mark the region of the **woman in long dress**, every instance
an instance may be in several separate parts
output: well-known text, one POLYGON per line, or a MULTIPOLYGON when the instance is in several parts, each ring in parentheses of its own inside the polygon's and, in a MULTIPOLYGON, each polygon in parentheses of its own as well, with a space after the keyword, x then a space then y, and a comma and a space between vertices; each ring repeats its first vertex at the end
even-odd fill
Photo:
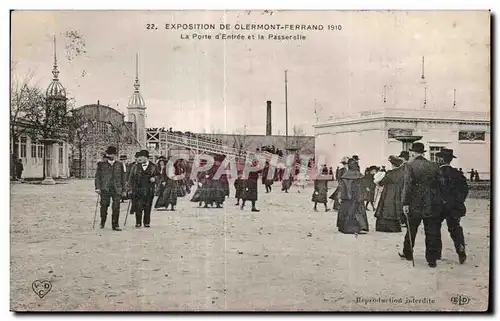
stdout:
POLYGON ((210 190, 209 203, 215 203, 216 208, 222 208, 222 204, 224 203, 226 195, 225 177, 223 175, 219 175, 222 177, 217 178, 217 173, 221 165, 220 160, 216 160, 214 165, 209 171, 209 184, 210 190))
POLYGON ((392 169, 386 172, 384 177, 378 182, 378 186, 384 186, 375 212, 376 222, 376 231, 383 232, 401 232, 401 226, 402 206, 401 198, 403 186, 404 171, 402 166, 403 160, 394 156, 390 156, 388 161, 392 164, 392 169))
POLYGON ((293 180, 293 174, 291 171, 290 174, 287 178, 282 179, 282 186, 281 191, 285 191, 283 192, 288 193, 289 190, 292 184, 293 180))
POLYGON ((339 183, 339 190, 341 201, 338 213, 337 224, 338 229, 341 233, 348 234, 357 234, 369 231, 366 209, 363 200, 363 176, 359 171, 359 165, 355 159, 349 159, 348 164, 348 170, 343 174, 339 183))
POLYGON ((365 174, 363 181, 364 195, 365 207, 368 211, 368 205, 371 204, 373 212, 374 210, 375 212, 374 200, 375 202, 375 190, 376 186, 373 180, 376 169, 374 166, 370 166, 370 167, 366 169, 365 174))
POLYGON ((349 158, 347 157, 343 157, 341 161, 341 163, 343 167, 338 169, 337 172, 337 179, 338 183, 337 187, 329 198, 333 200, 334 201, 333 206, 333 210, 338 211, 340 206, 340 197, 341 197, 340 193, 341 179, 347 170, 347 165, 349 158))
POLYGON ((159 166, 157 170, 157 180, 160 187, 158 195, 159 196, 155 204, 155 208, 160 208, 165 206, 168 211, 170 206, 172 211, 175 211, 175 207, 177 204, 177 200, 179 189, 179 185, 177 180, 173 179, 174 174, 176 174, 174 169, 168 170, 165 164, 164 160, 159 161, 159 166))

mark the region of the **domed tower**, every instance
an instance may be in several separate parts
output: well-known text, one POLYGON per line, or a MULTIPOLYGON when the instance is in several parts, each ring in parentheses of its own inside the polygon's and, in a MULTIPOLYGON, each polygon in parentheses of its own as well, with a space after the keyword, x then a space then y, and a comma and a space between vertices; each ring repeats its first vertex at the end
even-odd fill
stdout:
POLYGON ((56 44, 56 39, 54 35, 54 63, 52 72, 53 76, 52 82, 48 86, 46 91, 46 95, 47 103, 53 105, 55 104, 54 108, 64 114, 66 113, 67 101, 65 88, 63 87, 58 78, 59 72, 57 63, 56 44))
POLYGON ((42 182, 43 185, 51 185, 56 184, 52 175, 65 176, 64 143, 66 139, 63 128, 65 125, 65 118, 67 114, 67 100, 66 91, 60 82, 58 77, 59 73, 57 61, 56 46, 56 38, 54 35, 54 63, 52 72, 53 78, 46 91, 46 117, 44 135, 39 141, 44 145, 44 179, 42 182), (63 159, 62 164, 59 164, 58 159, 63 159), (56 149, 55 146, 62 146, 56 149))
POLYGON ((128 121, 134 123, 134 126, 136 137, 142 148, 146 148, 146 130, 145 119, 146 107, 145 102, 139 91, 140 85, 138 75, 138 56, 136 53, 136 75, 134 85, 134 94, 130 97, 127 108, 128 112, 128 121))

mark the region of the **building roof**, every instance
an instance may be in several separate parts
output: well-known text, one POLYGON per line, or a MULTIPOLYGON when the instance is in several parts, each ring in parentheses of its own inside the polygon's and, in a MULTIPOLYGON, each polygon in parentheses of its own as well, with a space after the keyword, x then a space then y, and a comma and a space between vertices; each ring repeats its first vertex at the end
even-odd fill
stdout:
POLYGON ((378 110, 365 111, 349 114, 338 114, 328 118, 312 127, 318 128, 327 127, 334 125, 368 122, 382 120, 400 120, 417 121, 450 122, 467 122, 490 123, 490 112, 463 111, 457 110, 416 109, 382 109, 378 110))

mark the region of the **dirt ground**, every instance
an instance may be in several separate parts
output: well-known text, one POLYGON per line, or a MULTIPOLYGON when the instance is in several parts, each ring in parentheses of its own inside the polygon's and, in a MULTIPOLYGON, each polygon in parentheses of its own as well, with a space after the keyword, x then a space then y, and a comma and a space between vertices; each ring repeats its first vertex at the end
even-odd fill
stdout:
MULTIPOLYGON (((226 311, 485 311, 488 305, 490 200, 468 199, 468 214, 463 220, 469 261, 460 266, 446 227, 443 223, 443 258, 435 269, 428 268, 424 256, 424 241, 422 227, 417 238, 415 250, 416 266, 399 258, 397 253, 401 248, 403 233, 375 233, 373 212, 369 210, 370 233, 356 237, 339 233, 336 228, 336 212, 312 212, 310 186, 298 193, 296 186, 288 195, 280 191, 276 184, 271 194, 263 193, 264 187, 260 186, 258 206, 262 212, 252 214, 249 207, 243 211, 236 207, 233 197, 227 200, 223 209, 201 209, 187 197, 180 199, 177 212, 153 211, 151 229, 134 229, 134 218, 130 216, 123 232, 113 232, 110 227, 110 216, 105 230, 92 229, 96 198, 91 179, 50 186, 11 184, 11 310, 18 311, 226 311), (42 300, 31 290, 34 280, 49 280, 53 286, 51 290, 42 300), (452 304, 452 298, 460 296, 462 304, 452 304)), ((123 228, 127 202, 121 208, 120 224, 123 228)))

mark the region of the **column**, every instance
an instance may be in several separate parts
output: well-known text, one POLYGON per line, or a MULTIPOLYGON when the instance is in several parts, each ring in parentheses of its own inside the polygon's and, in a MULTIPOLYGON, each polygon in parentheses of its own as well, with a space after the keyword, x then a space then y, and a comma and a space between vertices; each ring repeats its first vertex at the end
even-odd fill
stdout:
POLYGON ((53 173, 53 166, 52 162, 53 152, 53 146, 55 141, 51 139, 41 139, 43 140, 39 140, 44 144, 45 154, 45 178, 42 182, 43 185, 55 185, 56 183, 52 177, 53 173))

